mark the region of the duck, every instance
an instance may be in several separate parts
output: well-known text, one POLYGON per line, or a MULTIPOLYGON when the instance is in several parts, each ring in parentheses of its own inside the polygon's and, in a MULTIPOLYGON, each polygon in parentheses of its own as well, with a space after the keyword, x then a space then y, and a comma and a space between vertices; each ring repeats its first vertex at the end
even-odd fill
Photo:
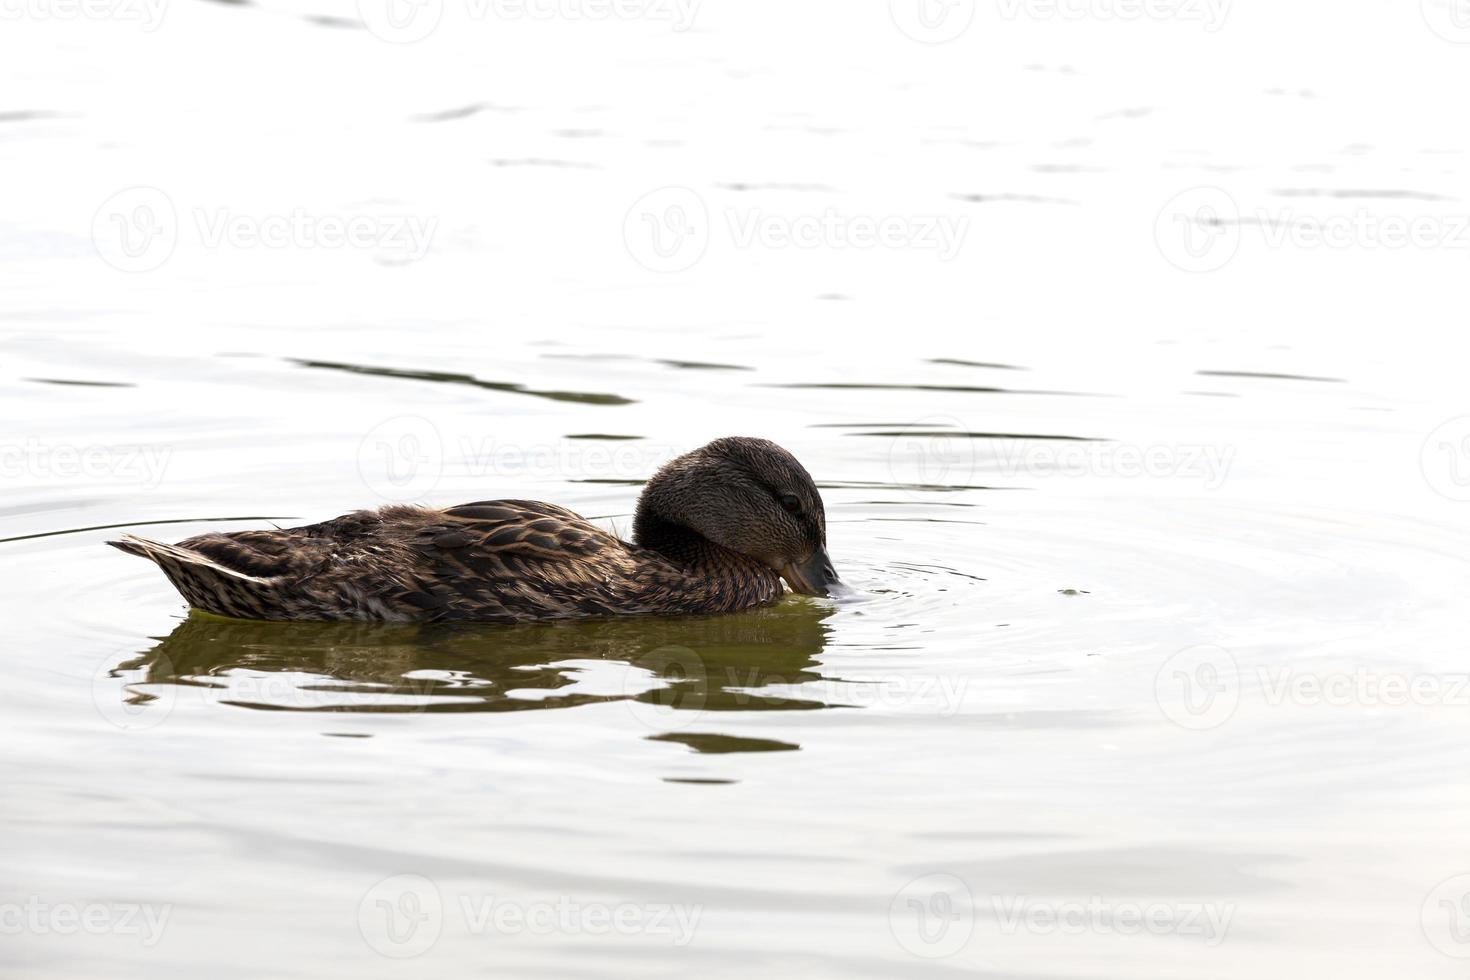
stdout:
POLYGON ((534 500, 486 500, 442 508, 395 504, 301 527, 206 533, 170 545, 129 534, 107 544, 155 563, 192 608, 216 615, 247 620, 398 622, 464 621, 508 624, 596 617, 734 613, 778 602, 786 591, 827 597, 843 586, 827 553, 825 507, 812 477, 791 453, 767 439, 727 436, 666 462, 643 486, 634 515, 632 541, 623 540, 564 507, 534 500))

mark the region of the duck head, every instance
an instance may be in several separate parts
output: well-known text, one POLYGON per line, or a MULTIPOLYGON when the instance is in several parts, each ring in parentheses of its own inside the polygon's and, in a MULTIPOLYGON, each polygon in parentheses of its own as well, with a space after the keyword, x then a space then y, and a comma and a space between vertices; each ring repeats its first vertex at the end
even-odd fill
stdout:
POLYGON ((809 474, 790 453, 769 440, 731 436, 717 440, 666 463, 646 485, 640 497, 634 523, 634 542, 679 560, 689 547, 689 533, 768 566, 779 574, 795 592, 826 596, 841 586, 826 550, 825 514, 822 499, 809 474))

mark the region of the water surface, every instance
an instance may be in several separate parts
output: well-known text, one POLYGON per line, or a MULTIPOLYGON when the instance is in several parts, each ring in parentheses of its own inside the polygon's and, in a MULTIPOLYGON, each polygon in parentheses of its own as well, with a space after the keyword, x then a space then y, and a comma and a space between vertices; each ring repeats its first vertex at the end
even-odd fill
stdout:
POLYGON ((5 935, 0 972, 16 976, 260 977, 799 975, 1066 977, 1456 976, 1468 785, 1463 598, 1470 589, 1461 327, 1463 250, 1273 245, 1255 215, 1450 219, 1463 210, 1464 161, 1439 104, 1464 61, 1410 12, 1333 25, 1375 54, 1374 78, 1320 53, 1320 18, 1241 9, 1215 34, 1184 24, 980 19, 966 37, 932 48, 897 31, 887 11, 709 4, 690 33, 644 22, 472 24, 402 47, 267 4, 187 3, 150 34, 116 23, 26 22, 1 41, 0 155, 15 193, 0 226, 4 495, 0 549, 10 639, 0 657, 2 906, 43 911, 5 935), (822 486, 834 563, 860 595, 844 602, 798 598, 741 616, 490 628, 253 624, 189 614, 155 568, 103 546, 120 529, 160 537, 311 522, 369 505, 527 497, 559 502, 626 536, 641 481, 670 456, 731 433, 777 439, 822 486), (428 251, 208 243, 220 213, 258 223, 303 208, 310 215, 434 218, 428 251), (795 221, 843 215, 966 218, 959 252, 741 242, 751 216, 795 221), (149 270, 109 266, 91 237, 99 206, 136 185, 162 190, 181 222, 172 254, 149 270), (1238 253, 1217 269, 1191 272, 1155 236, 1172 197, 1202 184, 1225 190, 1242 210, 1238 253), (710 216, 703 256, 673 271, 625 233, 630 208, 666 187, 692 191, 710 216), (102 907, 97 929, 64 933, 53 911, 102 907))

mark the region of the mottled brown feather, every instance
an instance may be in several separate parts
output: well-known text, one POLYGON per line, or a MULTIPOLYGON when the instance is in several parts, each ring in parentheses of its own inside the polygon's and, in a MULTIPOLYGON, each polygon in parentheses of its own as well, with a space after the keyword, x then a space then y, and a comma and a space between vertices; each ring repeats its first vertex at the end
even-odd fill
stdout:
POLYGON ((783 591, 777 574, 755 561, 710 544, 693 560, 677 565, 656 552, 620 540, 565 508, 538 501, 500 500, 469 503, 442 510, 404 506, 357 512, 317 524, 297 528, 204 534, 170 546, 130 536, 114 545, 157 562, 191 605, 221 615, 259 619, 522 622, 588 616, 733 611, 774 601, 783 591))

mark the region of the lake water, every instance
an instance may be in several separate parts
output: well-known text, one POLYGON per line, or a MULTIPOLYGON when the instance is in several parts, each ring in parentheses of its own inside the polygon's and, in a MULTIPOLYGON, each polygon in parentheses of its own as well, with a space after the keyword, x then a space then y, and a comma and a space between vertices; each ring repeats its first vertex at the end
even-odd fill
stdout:
POLYGON ((1182 4, 1129 18, 1126 5, 651 4, 596 18, 580 7, 430 4, 396 21, 374 7, 120 1, 92 16, 45 3, 8 7, 0 44, 3 481, 0 557, 9 639, 1 653, 0 973, 21 977, 882 976, 965 973, 1018 978, 1463 977, 1470 951, 1470 703, 1463 614, 1470 583, 1470 424, 1464 382, 1465 140, 1454 99, 1467 78, 1457 7, 1182 4), (155 568, 102 545, 122 529, 160 538, 315 521, 396 500, 548 499, 628 534, 640 482, 668 457, 728 434, 764 435, 791 449, 823 489, 833 561, 859 595, 841 602, 800 598, 740 616, 495 628, 256 624, 192 616, 155 568))

